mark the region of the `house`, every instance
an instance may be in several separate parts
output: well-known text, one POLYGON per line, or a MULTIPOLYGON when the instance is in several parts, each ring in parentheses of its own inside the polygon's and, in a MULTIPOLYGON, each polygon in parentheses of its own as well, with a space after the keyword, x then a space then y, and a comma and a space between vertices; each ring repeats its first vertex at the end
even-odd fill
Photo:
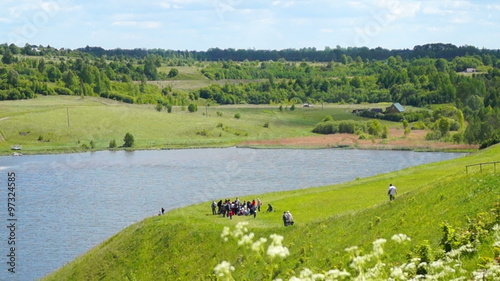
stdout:
POLYGON ((388 113, 401 113, 405 111, 405 108, 399 103, 393 103, 391 106, 387 107, 386 108, 385 112, 388 113))
POLYGON ((313 107, 313 105, 311 104, 306 103, 301 106, 303 107, 313 107))
POLYGON ((468 73, 472 73, 476 72, 476 69, 474 68, 466 68, 466 71, 464 72, 468 73))

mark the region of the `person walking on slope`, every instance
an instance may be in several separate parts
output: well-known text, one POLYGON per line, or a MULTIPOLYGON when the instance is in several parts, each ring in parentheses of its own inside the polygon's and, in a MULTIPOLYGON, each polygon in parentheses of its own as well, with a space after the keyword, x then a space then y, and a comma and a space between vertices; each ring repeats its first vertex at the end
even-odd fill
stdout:
POLYGON ((395 199, 395 195, 397 194, 397 190, 395 186, 391 184, 389 184, 388 193, 387 193, 391 202, 392 201, 395 199))

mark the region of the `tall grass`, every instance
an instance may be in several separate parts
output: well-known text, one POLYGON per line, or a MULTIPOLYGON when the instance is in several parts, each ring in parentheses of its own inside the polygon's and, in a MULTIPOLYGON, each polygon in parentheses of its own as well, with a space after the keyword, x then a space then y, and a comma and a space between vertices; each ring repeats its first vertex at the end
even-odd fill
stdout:
MULTIPOLYGON (((129 227, 43 280, 214 280, 213 269, 223 261, 229 261, 237 269, 232 273, 236 280, 262 280, 264 269, 242 248, 233 243, 224 243, 220 236, 224 227, 233 227, 239 222, 248 222, 247 227, 258 237, 268 237, 274 233, 284 236, 283 245, 289 249, 290 255, 277 263, 272 277, 286 278, 297 276, 305 267, 319 273, 333 268, 347 269, 353 258, 344 249, 357 245, 363 254, 371 251, 373 241, 381 238, 389 240, 394 234, 403 233, 412 238, 404 252, 398 247, 386 247, 384 259, 395 264, 406 262, 407 255, 415 252, 421 244, 427 243, 433 258, 439 256, 443 235, 442 222, 458 230, 467 229, 477 217, 481 218, 481 213, 489 213, 500 200, 500 177, 492 172, 466 174, 465 165, 490 161, 498 157, 500 150, 499 145, 463 158, 409 168, 396 172, 337 185, 257 195, 265 203, 272 203, 279 211, 270 213, 258 213, 257 218, 236 216, 231 220, 210 214, 209 202, 173 210, 162 216, 151 217, 129 227), (291 227, 282 227, 281 212, 287 209, 292 212, 296 223, 291 227), (399 193, 395 201, 389 202, 385 192, 389 182, 396 184, 399 193)), ((464 268, 472 270, 488 259, 492 260, 497 254, 492 247, 492 240, 481 243, 476 254, 462 258, 464 268)), ((256 195, 245 199, 253 199, 256 195)))

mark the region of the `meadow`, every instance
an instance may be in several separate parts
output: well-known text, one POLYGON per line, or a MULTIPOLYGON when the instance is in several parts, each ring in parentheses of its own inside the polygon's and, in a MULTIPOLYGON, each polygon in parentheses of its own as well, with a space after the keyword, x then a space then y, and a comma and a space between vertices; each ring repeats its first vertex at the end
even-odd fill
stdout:
MULTIPOLYGON (((480 173, 478 169, 467 172, 464 166, 484 162, 498 161, 500 146, 497 145, 461 158, 404 169, 399 171, 336 185, 256 195, 240 199, 249 200, 259 197, 265 205, 270 202, 277 210, 270 213, 260 212, 257 217, 237 216, 231 220, 210 213, 210 201, 171 211, 162 216, 148 218, 127 228, 42 280, 273 280, 277 278, 284 280, 297 276, 306 268, 323 275, 331 269, 348 272, 353 276, 364 276, 363 268, 376 268, 379 278, 366 278, 362 280, 388 280, 395 269, 416 258, 423 262, 430 277, 434 265, 444 257, 447 245, 456 250, 467 240, 476 246, 475 252, 459 254, 455 271, 440 269, 435 280, 449 280, 455 278, 472 279, 472 271, 484 272, 483 280, 495 280, 497 271, 486 272, 494 266, 500 252, 493 245, 495 241, 493 225, 500 223, 500 197, 498 167, 490 165, 480 173), (281 259, 256 254, 242 243, 230 240, 226 243, 221 235, 242 222, 248 223, 240 230, 248 235, 239 238, 253 241, 276 234, 283 236, 282 244, 290 253, 281 259), (405 246, 388 243, 377 261, 366 261, 364 267, 352 267, 354 261, 370 255, 373 241, 390 240, 395 235, 410 237, 405 246), (283 227, 281 213, 288 209, 294 214, 295 226, 283 227), (398 189, 397 199, 390 203, 386 194, 388 183, 394 183, 398 189), (346 249, 358 251, 358 259, 354 259, 346 249), (221 265, 227 265, 227 274, 219 275, 221 265)), ((396 280, 410 280, 418 274, 414 268, 406 278, 396 280)), ((354 280, 340 277, 332 280, 354 280)), ((304 278, 291 280, 316 280, 304 278)))
MULTIPOLYGON (((171 114, 164 110, 157 112, 154 105, 133 105, 96 97, 66 96, 40 96, 36 99, 15 101, 0 101, 0 154, 10 154, 12 146, 22 146, 23 154, 72 152, 107 149, 111 140, 115 140, 118 146, 123 144, 124 135, 129 131, 135 138, 134 149, 161 149, 195 147, 224 147, 236 145, 244 141, 307 136, 313 136, 312 128, 326 116, 330 115, 336 120, 364 120, 364 118, 350 114, 354 105, 318 105, 312 108, 303 108, 298 105, 293 112, 286 105, 281 112, 278 105, 198 105, 198 112, 190 113, 185 107, 174 106, 171 114), (237 113, 241 118, 234 118, 237 113)), ((382 123, 392 127, 401 127, 401 123, 384 121, 382 123)), ((387 104, 363 105, 383 108, 387 104)))

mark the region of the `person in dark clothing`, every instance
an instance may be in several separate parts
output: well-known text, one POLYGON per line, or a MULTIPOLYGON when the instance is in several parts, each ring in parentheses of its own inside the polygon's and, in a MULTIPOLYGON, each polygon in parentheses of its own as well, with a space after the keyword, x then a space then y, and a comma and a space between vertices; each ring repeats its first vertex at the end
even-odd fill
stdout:
POLYGON ((273 212, 273 210, 274 210, 272 205, 270 204, 268 204, 268 207, 267 212, 273 212))

